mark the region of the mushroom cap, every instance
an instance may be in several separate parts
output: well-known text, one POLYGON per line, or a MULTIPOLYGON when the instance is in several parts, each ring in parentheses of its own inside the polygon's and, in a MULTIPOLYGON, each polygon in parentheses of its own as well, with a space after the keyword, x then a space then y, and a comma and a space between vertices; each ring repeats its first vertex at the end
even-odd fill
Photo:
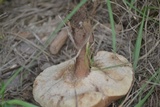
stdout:
POLYGON ((127 59, 120 55, 109 52, 103 51, 99 51, 95 57, 94 55, 94 66, 92 67, 88 76, 83 78, 84 79, 78 79, 74 76, 74 72, 75 58, 72 59, 64 62, 58 65, 55 65, 48 68, 43 71, 36 79, 33 86, 33 95, 35 100, 43 107, 106 107, 112 102, 118 99, 127 94, 132 84, 133 79, 133 75, 132 66, 128 61, 127 59))

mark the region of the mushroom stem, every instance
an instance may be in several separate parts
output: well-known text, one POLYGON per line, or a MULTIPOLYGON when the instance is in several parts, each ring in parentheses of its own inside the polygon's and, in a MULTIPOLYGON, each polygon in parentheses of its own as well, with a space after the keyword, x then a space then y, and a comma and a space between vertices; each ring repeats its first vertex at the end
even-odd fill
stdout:
POLYGON ((75 70, 75 75, 77 78, 81 78, 85 77, 89 74, 90 68, 90 62, 87 55, 86 54, 86 48, 85 47, 87 46, 84 46, 81 51, 79 55, 76 59, 75 70))
MULTIPOLYGON (((81 28, 76 28, 72 31, 74 31, 74 36, 75 34, 74 39, 76 44, 78 48, 77 47, 78 51, 80 48, 81 50, 77 58, 76 57, 75 70, 75 75, 77 78, 81 78, 85 77, 89 74, 90 70, 90 64, 91 66, 90 61, 92 55, 90 54, 92 53, 88 53, 86 49, 87 47, 85 46, 88 46, 86 41, 88 41, 90 47, 93 42, 94 37, 93 36, 91 28, 92 28, 90 22, 88 21, 89 22, 84 22, 83 25, 85 27, 81 28)), ((89 46, 88 48, 90 48, 89 46)), ((92 50, 91 48, 90 50, 92 50)))
POLYGON ((90 55, 86 55, 89 53, 86 53, 86 43, 89 42, 89 47, 93 41, 92 28, 91 22, 88 15, 87 5, 83 5, 73 16, 70 24, 71 26, 72 32, 74 36, 73 37, 76 45, 77 50, 80 50, 81 49, 80 53, 76 59, 75 68, 75 75, 77 78, 81 78, 85 77, 89 74, 90 68, 90 55))

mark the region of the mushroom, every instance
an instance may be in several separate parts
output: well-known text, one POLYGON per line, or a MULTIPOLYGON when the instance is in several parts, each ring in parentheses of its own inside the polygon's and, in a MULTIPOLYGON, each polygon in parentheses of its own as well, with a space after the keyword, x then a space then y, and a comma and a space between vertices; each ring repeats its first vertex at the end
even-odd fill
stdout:
POLYGON ((36 79, 33 86, 33 95, 35 100, 43 107, 104 107, 108 106, 114 101, 122 97, 127 94, 127 93, 131 87, 133 79, 133 75, 132 66, 127 59, 120 55, 113 53, 105 51, 99 51, 96 56, 93 57, 94 61, 93 60, 94 63, 90 69, 90 71, 88 75, 82 78, 78 78, 76 77, 74 72, 76 59, 74 58, 56 65, 50 67, 44 70, 36 79))
POLYGON ((89 15, 95 12, 97 4, 98 0, 94 2, 93 7, 91 1, 89 1, 85 4, 73 15, 69 25, 72 32, 73 38, 75 44, 75 48, 76 48, 78 52, 76 57, 69 60, 61 63, 57 65, 52 66, 44 70, 35 80, 33 87, 33 95, 35 100, 43 107, 105 107, 110 105, 110 103, 122 97, 127 94, 127 93, 131 87, 133 79, 133 75, 132 66, 127 59, 122 56, 115 53, 108 52, 106 51, 102 51, 98 52, 96 56, 93 56, 94 52, 94 48, 93 44, 94 38, 92 31, 93 29, 89 15), (91 6, 92 9, 87 9, 91 6), (93 60, 91 64, 91 59, 93 60))
POLYGON ((55 55, 56 54, 57 54, 65 43, 67 39, 68 35, 66 34, 68 34, 66 29, 62 29, 61 31, 56 37, 51 44, 49 49, 51 53, 55 55))

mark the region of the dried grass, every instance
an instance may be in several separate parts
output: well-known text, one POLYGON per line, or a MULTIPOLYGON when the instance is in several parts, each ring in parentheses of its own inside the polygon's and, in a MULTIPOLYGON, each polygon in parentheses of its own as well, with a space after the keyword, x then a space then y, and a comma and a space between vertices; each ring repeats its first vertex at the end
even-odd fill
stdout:
MULTIPOLYGON (((0 60, 0 81, 6 81, 16 70, 22 66, 25 68, 12 83, 5 91, 4 98, 7 99, 20 99, 36 104, 32 96, 32 84, 36 76, 49 65, 57 64, 61 62, 69 59, 73 57, 77 54, 73 45, 69 39, 68 40, 58 55, 51 55, 47 48, 37 59, 35 56, 37 51, 43 51, 39 49, 43 46, 43 41, 40 40, 47 35, 51 34, 52 32, 59 22, 57 19, 55 22, 55 15, 60 14, 60 10, 63 13, 67 13, 62 9, 57 11, 56 4, 52 1, 53 3, 37 0, 35 3, 31 0, 13 0, 15 1, 6 2, 0 6, 0 60), (35 59, 34 64, 29 67, 28 63, 33 59, 35 59), (39 30, 44 28, 51 29, 46 32, 46 30, 39 30), (27 37, 23 37, 24 35, 28 35, 27 37)), ((123 102, 116 102, 112 104, 112 107, 116 107, 121 103, 122 107, 133 106, 138 103, 139 99, 144 97, 148 92, 151 88, 152 84, 156 84, 153 92, 145 103, 143 107, 160 107, 160 94, 159 83, 150 82, 140 95, 136 98, 134 98, 144 83, 145 85, 151 76, 155 74, 156 70, 160 67, 160 28, 159 24, 160 18, 160 14, 158 9, 151 9, 147 12, 148 18, 145 19, 145 24, 143 30, 142 44, 141 47, 140 56, 137 68, 135 72, 135 81, 132 88, 129 93, 124 99, 123 102)), ((116 33, 117 53, 125 56, 131 62, 133 62, 132 58, 139 27, 142 19, 142 15, 134 9, 130 9, 128 5, 120 0, 112 0, 112 5, 115 24, 120 27, 115 29, 116 33)), ((108 13, 105 2, 102 2, 98 8, 97 16, 91 18, 96 27, 94 31, 95 41, 95 52, 102 50, 112 51, 112 36, 111 38, 112 31, 110 27, 108 13)), ((134 3, 137 9, 141 10, 144 6, 153 7, 160 7, 159 1, 157 0, 152 1, 148 0, 144 0, 142 1, 138 1, 134 3)), ((65 15, 61 14, 62 18, 65 15)))

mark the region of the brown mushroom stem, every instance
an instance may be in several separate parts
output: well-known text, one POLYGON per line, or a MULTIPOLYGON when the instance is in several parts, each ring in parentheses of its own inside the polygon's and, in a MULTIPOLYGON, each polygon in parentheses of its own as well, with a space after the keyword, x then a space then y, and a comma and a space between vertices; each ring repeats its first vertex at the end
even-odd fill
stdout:
POLYGON ((90 65, 89 60, 86 54, 86 50, 85 46, 84 46, 81 51, 79 55, 76 59, 75 71, 75 75, 77 78, 81 78, 86 77, 89 73, 90 69, 90 65))
POLYGON ((76 47, 78 51, 81 50, 80 54, 79 55, 76 60, 75 67, 75 75, 77 78, 81 78, 85 77, 89 74, 90 68, 90 59, 86 53, 86 44, 88 41, 90 46, 93 41, 92 28, 91 22, 88 15, 87 5, 83 5, 73 16, 70 24, 71 26, 71 28, 73 32, 72 32, 74 36, 73 36, 75 43, 77 47, 76 47))
POLYGON ((92 55, 88 55, 91 53, 87 53, 86 50, 86 45, 88 41, 89 45, 89 46, 93 43, 93 39, 94 39, 92 32, 92 27, 90 21, 84 21, 83 24, 83 28, 73 28, 74 39, 76 44, 78 48, 78 50, 82 49, 81 50, 77 58, 76 57, 75 70, 75 75, 77 78, 81 78, 85 77, 89 74, 90 68, 90 57, 88 57, 92 55))
MULTIPOLYGON (((89 31, 88 29, 88 25, 87 28, 85 26, 83 30, 88 31, 90 32, 88 33, 83 33, 85 32, 81 33, 85 35, 75 35, 75 41, 78 47, 82 47, 80 46, 84 45, 81 50, 77 58, 76 57, 75 70, 75 75, 77 78, 81 78, 85 77, 89 74, 91 65, 90 63, 91 55, 92 57, 91 53, 87 53, 86 50, 87 52, 86 47, 86 41, 89 37, 89 45, 90 47, 93 42, 93 36, 90 29, 89 31)), ((90 23, 89 24, 88 22, 89 26, 91 26, 90 23)), ((91 48, 90 50, 92 50, 91 48)))

